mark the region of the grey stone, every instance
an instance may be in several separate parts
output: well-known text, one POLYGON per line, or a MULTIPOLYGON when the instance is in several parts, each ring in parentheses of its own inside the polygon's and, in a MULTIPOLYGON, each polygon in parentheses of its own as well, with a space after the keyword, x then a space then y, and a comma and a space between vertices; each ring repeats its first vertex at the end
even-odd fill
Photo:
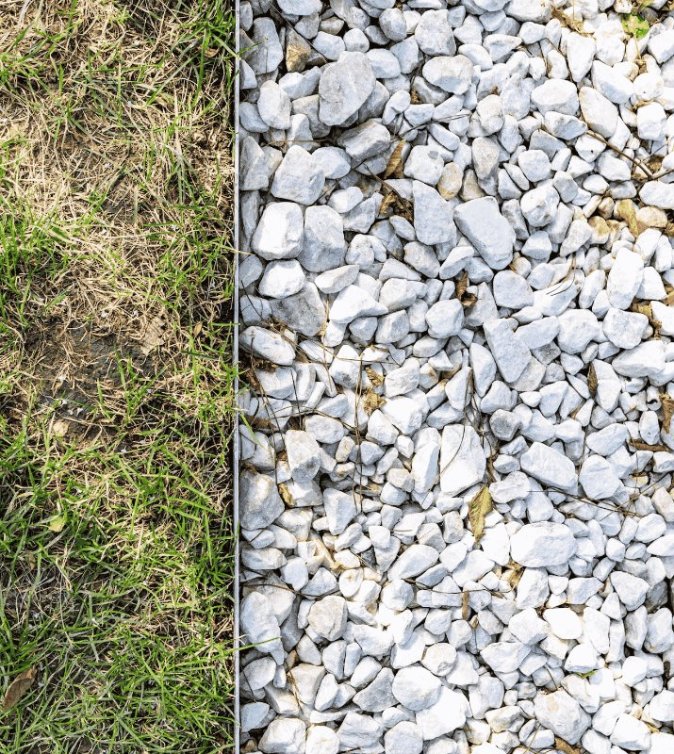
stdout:
POLYGON ((272 262, 268 264, 258 285, 258 294, 272 298, 283 298, 299 292, 304 286, 306 279, 305 275, 299 263, 295 260, 272 262))
POLYGON ((451 57, 445 56, 433 57, 425 63, 422 72, 425 79, 431 84, 438 87, 444 91, 453 94, 463 94, 470 88, 473 72, 473 65, 470 59, 460 54, 451 57))
POLYGON ((488 345, 492 355, 504 380, 509 383, 515 382, 523 373, 529 364, 531 357, 529 349, 523 341, 516 336, 506 320, 491 320, 484 324, 484 330, 488 345))
POLYGON ((293 295, 282 298, 274 299, 271 303, 272 314, 275 319, 301 334, 311 337, 321 332, 325 325, 327 317, 326 306, 317 289, 313 283, 306 283, 301 291, 293 295))
POLYGON ((276 83, 272 81, 265 81, 260 87, 257 104, 259 115, 269 128, 272 128, 284 130, 290 127, 291 104, 290 99, 284 90, 276 83))
POLYGON ((576 543, 572 531, 566 525, 547 522, 540 522, 522 526, 511 538, 511 552, 513 560, 522 565, 535 568, 551 566, 557 566, 566 564, 576 551, 576 543))
POLYGON ((458 206, 454 212, 454 219, 458 228, 473 245, 478 252, 491 268, 498 270, 503 269, 512 261, 515 238, 515 234, 509 223, 501 214, 495 200, 491 196, 467 202, 458 206))
POLYGON ((418 241, 425 244, 431 245, 443 243, 451 240, 453 233, 452 213, 449 205, 435 189, 419 181, 413 181, 414 227, 418 241))
POLYGON ((329 126, 342 125, 353 115, 357 112, 366 101, 374 89, 376 81, 371 65, 366 55, 360 52, 343 52, 337 62, 326 65, 323 70, 319 86, 319 116, 322 122, 329 126))
POLYGON ((322 205, 308 207, 305 212, 304 222, 303 245, 298 258, 305 269, 314 272, 322 272, 339 267, 343 264, 346 251, 346 244, 342 218, 333 208, 322 205))
POLYGON ((242 347, 257 356, 282 366, 289 366, 294 362, 295 350, 292 344, 280 334, 255 325, 246 328, 241 334, 240 339, 242 347))
POLYGON ((300 146, 292 145, 288 150, 280 165, 277 169, 271 187, 271 192, 275 197, 306 205, 310 205, 317 201, 324 187, 325 179, 321 169, 314 159, 312 155, 300 146))
POLYGON ((267 163, 263 150, 257 143, 254 138, 248 136, 242 139, 240 147, 240 189, 243 191, 253 191, 267 188, 269 184, 269 175, 267 163))
POLYGON ((257 18, 253 24, 253 44, 246 54, 246 60, 255 73, 262 74, 270 73, 276 70, 283 59, 283 49, 273 20, 269 18, 257 18))
POLYGON ((285 508, 277 489, 274 479, 266 475, 249 472, 243 472, 241 476, 241 488, 240 492, 241 508, 241 524, 244 529, 264 529, 273 523, 283 512, 285 508))
POLYGON ((269 723, 260 742, 260 750, 266 754, 304 754, 305 750, 306 728, 306 722, 296 718, 276 718, 269 723))
POLYGON ((297 257, 302 248, 303 234, 303 214, 301 208, 296 204, 286 202, 268 203, 261 217, 252 239, 252 250, 265 260, 289 259, 297 257))
POLYGON ((280 637, 280 627, 267 598, 258 592, 251 592, 243 598, 241 603, 240 620, 241 631, 245 642, 254 645, 258 651, 264 654, 270 654, 277 664, 282 664, 284 656, 284 652, 280 637))

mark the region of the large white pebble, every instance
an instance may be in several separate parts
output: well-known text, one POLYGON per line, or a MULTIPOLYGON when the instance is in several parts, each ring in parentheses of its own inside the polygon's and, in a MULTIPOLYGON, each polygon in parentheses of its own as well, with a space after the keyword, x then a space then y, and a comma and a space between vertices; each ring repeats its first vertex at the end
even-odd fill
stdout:
POLYGON ((538 568, 536 567, 557 566, 567 563, 576 551, 576 542, 571 529, 563 524, 548 522, 539 522, 523 526, 511 537, 511 554, 514 561, 524 566, 538 568))

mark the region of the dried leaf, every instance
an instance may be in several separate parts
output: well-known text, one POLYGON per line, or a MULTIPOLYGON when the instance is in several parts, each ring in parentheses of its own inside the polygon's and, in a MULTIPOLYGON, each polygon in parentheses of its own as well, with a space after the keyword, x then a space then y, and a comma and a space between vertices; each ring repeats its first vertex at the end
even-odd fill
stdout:
POLYGON ((30 668, 17 676, 10 684, 5 694, 2 705, 2 710, 7 711, 15 706, 30 688, 33 684, 37 675, 36 668, 30 668))
POLYGON ((345 570, 345 567, 339 563, 335 561, 330 552, 320 538, 317 538, 312 540, 316 549, 316 556, 321 556, 325 565, 332 571, 336 571, 345 570))
POLYGON ((588 387, 591 395, 594 396, 596 393, 598 385, 598 381, 595 368, 593 364, 590 364, 588 371, 588 387))
POLYGON ((393 177, 398 178, 402 178, 403 172, 403 153, 406 143, 403 141, 399 141, 392 153, 388 161, 383 177, 385 179, 393 177))
POLYGON ((160 316, 156 316, 150 321, 141 337, 141 351, 146 355, 165 343, 164 334, 164 326, 165 328, 164 318, 160 316))
POLYGON ((560 21, 560 23, 566 26, 581 35, 590 36, 585 32, 582 19, 577 19, 573 13, 570 14, 566 13, 560 9, 553 8, 552 13, 553 17, 560 21))
POLYGON ((395 201, 395 195, 391 192, 385 195, 380 206, 379 212, 381 216, 386 216, 390 210, 391 215, 393 212, 395 201))
POLYGON ((470 502, 468 514, 474 537, 476 542, 479 542, 483 534, 486 515, 493 510, 492 499, 487 486, 484 486, 470 502))
POLYGON ((374 370, 372 367, 368 366, 365 370, 368 377, 373 386, 377 387, 381 386, 384 382, 384 377, 374 370))
POLYGON ((674 415, 674 398, 666 393, 661 393, 659 397, 662 405, 663 417, 662 429, 667 434, 670 430, 671 422, 674 415))
POLYGON ((671 449, 666 446, 662 444, 657 444, 651 445, 643 441, 630 439, 628 442, 629 445, 636 450, 642 450, 654 452, 670 452, 671 449))
POLYGON ((56 419, 52 425, 52 432, 54 436, 60 438, 64 437, 67 433, 70 426, 68 422, 64 420, 60 419, 56 419))
POLYGON ((462 619, 466 621, 468 620, 470 613, 470 608, 469 603, 470 595, 468 591, 464 591, 462 594, 462 619))
POLYGON ((48 529, 52 532, 56 533, 60 533, 64 529, 66 522, 65 516, 61 515, 57 515, 49 519, 48 525, 48 529))
POLYGON ((663 160, 663 157, 655 155, 648 159, 646 163, 648 167, 654 174, 658 172, 661 168, 663 160))
POLYGON ((626 222, 631 233, 635 236, 639 236, 639 230, 636 215, 636 208, 633 202, 628 199, 624 199, 617 202, 615 208, 615 215, 626 222))
POLYGON ((573 746, 563 739, 555 736, 554 742, 555 748, 563 754, 582 754, 579 748, 573 746))
POLYGON ((457 299, 461 300, 462 296, 465 295, 469 282, 468 275, 465 271, 457 278, 456 284, 455 291, 457 299))
POLYGON ((635 302, 630 307, 630 311, 631 311, 645 315, 648 319, 655 332, 655 336, 658 337, 662 323, 654 316, 651 303, 635 302))
POLYGON ((384 190, 389 192, 384 197, 379 210, 380 216, 384 216, 388 217, 392 214, 398 215, 404 218, 410 222, 413 222, 413 205, 409 200, 405 199, 385 185, 384 190))
POLYGON ((508 566, 509 571, 505 578, 513 589, 516 589, 522 577, 524 568, 519 564, 511 560, 508 566))
POLYGON ((635 302, 629 307, 632 312, 643 314, 650 319, 653 315, 652 314, 652 308, 650 304, 643 302, 635 302))
POLYGON ((457 298, 464 308, 468 308, 472 306, 477 302, 477 298, 473 293, 469 293, 467 290, 469 283, 468 274, 464 271, 456 281, 456 286, 455 293, 457 298))
POLYGON ((372 391, 367 391, 364 396, 363 407, 366 413, 369 414, 373 413, 383 402, 383 398, 372 391))
POLYGON ((279 493, 284 503, 289 506, 293 506, 293 499, 288 487, 285 483, 278 484, 279 493))

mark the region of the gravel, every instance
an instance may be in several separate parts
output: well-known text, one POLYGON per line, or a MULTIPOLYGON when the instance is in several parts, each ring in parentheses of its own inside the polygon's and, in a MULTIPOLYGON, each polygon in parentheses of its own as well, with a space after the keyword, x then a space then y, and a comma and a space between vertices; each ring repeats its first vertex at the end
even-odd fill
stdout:
POLYGON ((674 249, 674 18, 662 0, 638 7, 628 0, 459 0, 415 0, 397 5, 391 0, 244 0, 241 5, 240 205, 241 209, 241 336, 247 387, 241 394, 242 635, 241 724, 245 751, 267 754, 477 754, 674 752, 673 616, 674 536, 674 430, 674 249))

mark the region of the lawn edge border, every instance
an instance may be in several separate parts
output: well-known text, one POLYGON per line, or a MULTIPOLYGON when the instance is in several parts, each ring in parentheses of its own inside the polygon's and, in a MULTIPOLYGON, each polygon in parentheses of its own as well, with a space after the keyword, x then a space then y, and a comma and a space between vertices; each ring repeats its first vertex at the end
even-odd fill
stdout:
POLYGON ((234 754, 240 754, 240 651, 241 644, 240 631, 240 562, 239 539, 239 481, 240 443, 238 403, 239 387, 239 264, 240 218, 239 173, 240 169, 239 150, 240 63, 240 0, 234 0, 235 25, 234 98, 233 133, 234 185, 234 297, 232 355, 234 370, 234 388, 235 410, 232 443, 232 487, 234 566, 233 600, 234 604, 233 644, 234 658, 234 754))

